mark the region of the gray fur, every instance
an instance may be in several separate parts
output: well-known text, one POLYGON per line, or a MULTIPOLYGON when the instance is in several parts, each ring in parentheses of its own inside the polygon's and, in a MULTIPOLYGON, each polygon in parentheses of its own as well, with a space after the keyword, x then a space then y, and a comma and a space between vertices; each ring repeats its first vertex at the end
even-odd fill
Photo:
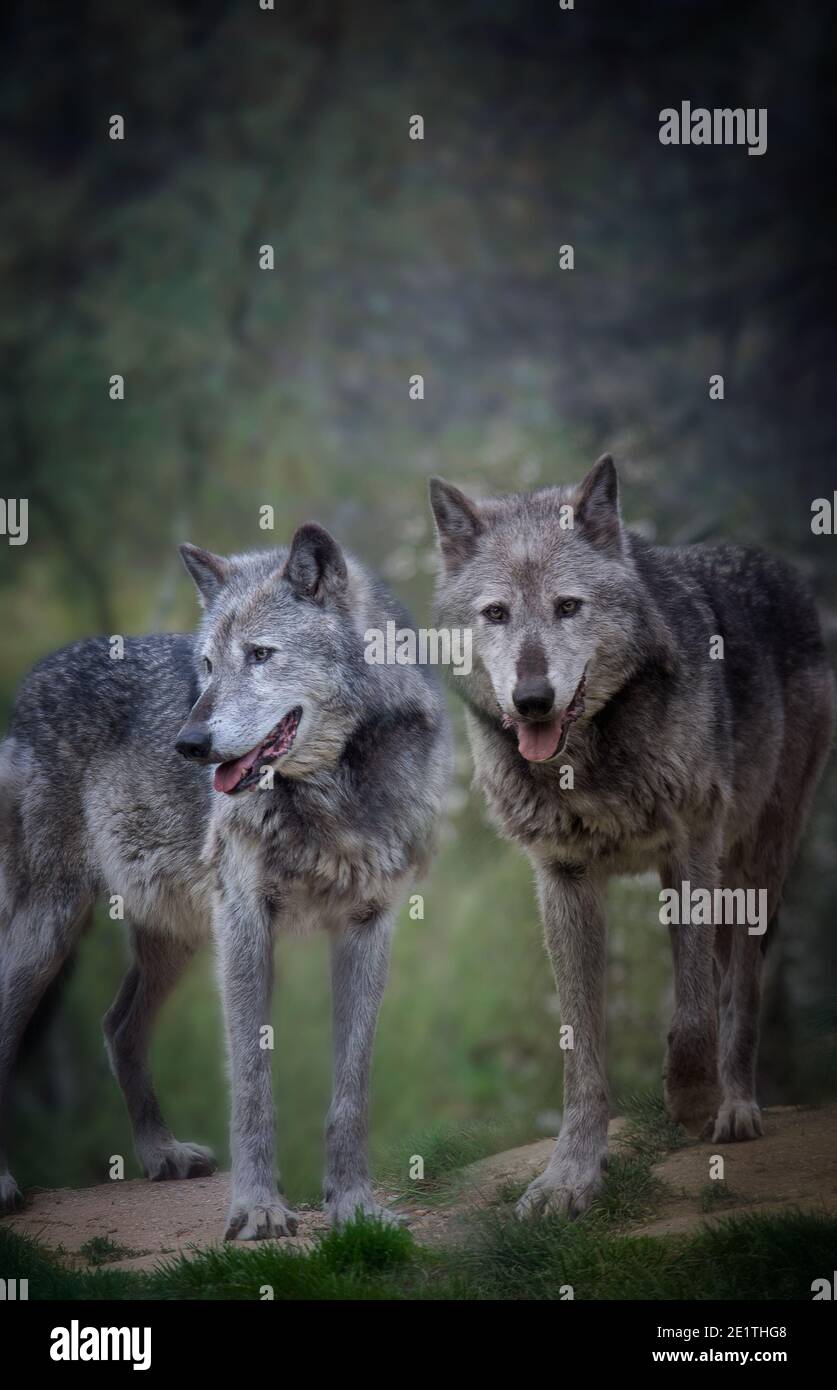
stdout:
MULTIPOLYGON (((79 642, 39 663, 21 687, 0 757, 0 1102, 21 1036, 45 989, 73 948, 97 896, 122 895, 135 959, 104 1024, 108 1054, 126 1099, 142 1169, 152 1178, 183 1177, 213 1170, 209 1150, 176 1142, 161 1115, 147 1065, 148 1036, 157 1009, 214 924, 232 1072, 233 1189, 228 1236, 248 1239, 290 1232, 296 1221, 277 1189, 270 1053, 259 1030, 269 1022, 275 936, 325 927, 332 940, 334 1015, 334 1096, 327 1124, 326 1206, 334 1223, 377 1210, 370 1184, 366 1142, 370 1060, 394 914, 411 881, 426 866, 447 779, 450 749, 443 699, 428 673, 416 667, 371 665, 363 660, 365 630, 410 620, 375 577, 316 525, 299 529, 289 548, 224 558, 183 546, 183 558, 198 587, 205 614, 197 637, 160 636, 126 640, 123 660, 112 660, 105 639, 79 642), (294 708, 302 711, 294 743, 274 765, 273 786, 256 784, 231 794, 213 790, 212 764, 238 759, 263 741, 279 719, 294 708)), ((18 1188, 0 1157, 0 1211, 19 1202, 18 1188)))
MULTIPOLYGON (((794 569, 778 559, 730 545, 670 549, 653 546, 622 528, 615 469, 605 456, 580 485, 474 502, 440 479, 430 485, 442 560, 435 619, 438 624, 473 627, 473 673, 453 683, 463 696, 478 785, 500 834, 519 843, 532 861, 563 1021, 574 1028, 574 1049, 565 1053, 565 1117, 551 1162, 520 1201, 519 1210, 583 1211, 600 1190, 609 1112, 605 1051, 605 932, 603 896, 608 876, 658 869, 663 886, 763 888, 772 918, 831 743, 833 684, 812 599, 794 569), (724 660, 709 659, 712 636, 724 637, 724 660), (573 509, 573 528, 561 527, 568 505, 573 509), (560 786, 569 765, 575 785, 560 786)), ((667 1102, 673 1115, 691 1126, 705 1124, 716 1142, 755 1137, 761 1130, 755 1083, 762 939, 739 924, 672 926, 675 999, 665 1070, 667 1102)))

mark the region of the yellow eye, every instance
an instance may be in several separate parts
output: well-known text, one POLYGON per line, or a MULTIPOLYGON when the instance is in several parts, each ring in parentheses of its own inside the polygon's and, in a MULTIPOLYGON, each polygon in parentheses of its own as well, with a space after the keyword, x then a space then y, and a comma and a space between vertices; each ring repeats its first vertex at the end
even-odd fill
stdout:
POLYGON ((581 605, 580 600, 574 599, 566 599, 558 602, 557 607, 558 616, 570 616, 576 613, 579 609, 581 605))

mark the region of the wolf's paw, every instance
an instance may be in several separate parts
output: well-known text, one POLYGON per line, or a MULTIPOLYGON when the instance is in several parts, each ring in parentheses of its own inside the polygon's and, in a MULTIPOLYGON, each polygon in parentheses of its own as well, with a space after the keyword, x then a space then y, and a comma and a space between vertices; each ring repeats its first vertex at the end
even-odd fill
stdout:
POLYGON ((561 1215, 576 1217, 584 1213, 601 1192, 604 1176, 603 1172, 604 1158, 591 1163, 566 1162, 553 1169, 547 1168, 544 1173, 532 1181, 516 1205, 515 1214, 520 1219, 527 1219, 534 1216, 561 1215))
POLYGON ((254 1241, 295 1235, 298 1227, 298 1217, 278 1196, 267 1203, 252 1203, 245 1200, 232 1202, 224 1240, 254 1241))
POLYGON ((140 1156, 145 1176, 153 1181, 162 1181, 211 1175, 216 1169, 217 1164, 211 1149, 195 1144, 173 1141, 163 1146, 142 1151, 140 1156))
POLYGON ((367 1217, 388 1226, 401 1227, 404 1219, 376 1201, 369 1186, 362 1186, 337 1193, 327 1198, 325 1207, 331 1226, 336 1229, 340 1229, 360 1217, 367 1217))
POLYGON ((708 1123, 704 1136, 717 1143, 752 1140, 763 1134, 760 1108, 755 1101, 745 1100, 723 1101, 716 1116, 708 1123))
POLYGON ((23 1205, 23 1196, 14 1178, 9 1172, 0 1174, 0 1215, 6 1215, 20 1209, 23 1205))
POLYGON ((713 1119, 717 1112, 720 1099, 720 1089, 717 1083, 711 1082, 676 1088, 667 1082, 665 1088, 665 1102, 670 1115, 692 1133, 701 1133, 709 1120, 713 1119))

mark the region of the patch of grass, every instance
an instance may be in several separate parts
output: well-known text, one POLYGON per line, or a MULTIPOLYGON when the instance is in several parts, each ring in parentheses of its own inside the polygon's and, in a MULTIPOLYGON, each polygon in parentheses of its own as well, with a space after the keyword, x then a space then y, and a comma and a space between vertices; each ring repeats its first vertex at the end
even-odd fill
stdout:
POLYGON ((515 1205, 528 1187, 528 1181, 522 1180, 513 1180, 509 1179, 501 1185, 498 1191, 496 1204, 501 1207, 515 1205))
POLYGON ((29 1299, 48 1300, 87 1300, 130 1299, 144 1296, 140 1276, 131 1273, 103 1268, 80 1270, 66 1267, 57 1260, 40 1244, 0 1226, 0 1277, 29 1279, 29 1299))
POLYGON ((658 1203, 666 1192, 665 1184, 651 1172, 651 1165, 642 1158, 634 1156, 615 1156, 610 1159, 602 1194, 592 1206, 587 1220, 596 1222, 607 1229, 617 1229, 647 1217, 655 1211, 658 1203))
POLYGON ((619 1142, 637 1156, 654 1164, 667 1153, 683 1146, 688 1140, 686 1130, 668 1114, 662 1094, 654 1091, 631 1092, 622 1098, 619 1109, 627 1121, 619 1142))
POLYGON ((837 1231, 837 1217, 794 1213, 776 1217, 752 1216, 731 1218, 689 1237, 631 1237, 611 1234, 594 1221, 569 1222, 560 1217, 522 1222, 495 1214, 483 1225, 482 1240, 471 1250, 457 1252, 473 1298, 560 1300, 571 1286, 575 1300, 809 1300, 811 1280, 833 1260, 837 1231))
POLYGON ((736 1196, 724 1180, 713 1180, 703 1186, 699 1193, 699 1205, 702 1213, 712 1213, 727 1203, 736 1200, 736 1196))
POLYGON ((452 1200, 459 1189, 462 1169, 482 1158, 494 1153, 503 1147, 503 1141, 494 1125, 477 1123, 468 1126, 440 1125, 413 1134, 389 1149, 376 1165, 376 1172, 381 1183, 402 1198, 419 1198, 427 1204, 452 1200), (416 1158, 423 1162, 423 1178, 411 1178, 416 1158))
POLYGON ((372 1220, 360 1219, 352 1222, 339 1231, 330 1231, 321 1238, 316 1252, 335 1273, 366 1277, 403 1269, 410 1264, 416 1246, 408 1230, 372 1220))
POLYGON ((84 1258, 89 1264, 97 1266, 111 1263, 119 1259, 130 1258, 149 1252, 142 1250, 138 1250, 120 1245, 106 1236, 95 1236, 79 1247, 78 1254, 84 1258))
POLYGON ((162 1263, 154 1271, 137 1273, 102 1269, 82 1270, 64 1267, 36 1242, 0 1227, 0 1276, 29 1279, 29 1299, 48 1300, 158 1299, 255 1300, 264 1298, 268 1288, 276 1300, 316 1299, 330 1300, 421 1297, 421 1286, 426 1282, 419 1252, 408 1232, 366 1220, 319 1239, 308 1253, 277 1243, 246 1245, 226 1244, 191 1256, 183 1255, 162 1263))
POLYGON ((422 1297, 422 1255, 408 1231, 367 1219, 355 1221, 339 1232, 331 1232, 315 1240, 309 1252, 273 1242, 248 1246, 230 1243, 190 1256, 181 1256, 152 1273, 154 1296, 168 1298, 253 1300, 271 1297, 276 1300, 365 1300, 422 1297))
POLYGON ((798 1213, 730 1218, 689 1237, 628 1237, 610 1231, 600 1219, 572 1223, 559 1217, 523 1222, 495 1211, 483 1215, 472 1243, 452 1249, 419 1249, 407 1232, 364 1220, 340 1233, 323 1236, 307 1254, 273 1242, 247 1247, 229 1244, 190 1257, 181 1256, 151 1273, 66 1270, 33 1241, 0 1229, 0 1276, 30 1279, 30 1299, 155 1299, 260 1300, 270 1289, 275 1300, 561 1300, 570 1287, 576 1300, 809 1300, 811 1282, 832 1267, 837 1240, 837 1216, 798 1213))

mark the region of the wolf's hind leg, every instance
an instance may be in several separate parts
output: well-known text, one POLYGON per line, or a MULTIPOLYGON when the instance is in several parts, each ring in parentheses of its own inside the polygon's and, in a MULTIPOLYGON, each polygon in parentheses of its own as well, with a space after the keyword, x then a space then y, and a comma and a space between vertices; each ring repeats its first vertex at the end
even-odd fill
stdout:
MULTIPOLYGON (((688 921, 671 924, 669 929, 673 956, 675 1006, 668 1037, 664 1076, 664 1090, 667 1107, 672 1117, 694 1132, 700 1132, 716 1113, 720 1096, 718 1064, 718 1017, 714 954, 716 927, 713 920, 708 923, 688 921)), ((683 857, 664 862, 659 869, 663 889, 675 891, 679 899, 683 884, 712 893, 714 919, 714 891, 719 881, 717 842, 712 837, 706 842, 693 845, 683 857)))
MULTIPOLYGON (((14 1063, 23 1034, 42 997, 71 952, 89 914, 90 902, 82 888, 73 883, 55 881, 48 895, 37 895, 28 890, 9 921, 0 927, 0 1122, 3 1117, 14 1063)), ((0 1147, 0 1215, 22 1204, 21 1194, 0 1147)))
POLYGON ((134 960, 103 1023, 107 1051, 112 1069, 122 1089, 132 1126, 137 1156, 146 1176, 155 1181, 208 1175, 217 1165, 210 1150, 196 1144, 180 1143, 173 1136, 162 1115, 154 1089, 147 1058, 151 1029, 159 1009, 195 953, 196 943, 176 938, 165 933, 133 928, 131 938, 134 960))
POLYGON ((720 1075, 723 1095, 717 1115, 706 1129, 715 1143, 754 1139, 762 1134, 761 1116, 755 1093, 755 1080, 759 1027, 763 936, 748 934, 747 924, 734 924, 723 929, 729 934, 729 950, 720 990, 720 1075))
POLYGON ((764 916, 758 925, 767 925, 766 933, 750 932, 751 920, 728 925, 729 949, 721 986, 720 1069, 723 1095, 711 1134, 715 1142, 755 1139, 762 1133, 761 1116, 755 1092, 764 943, 775 923, 781 892, 797 846, 830 743, 831 711, 831 683, 815 675, 802 677, 789 696, 786 742, 774 786, 751 836, 722 867, 723 887, 764 894, 764 916))
POLYGON ((719 952, 722 972, 720 988, 720 1075, 722 1087, 721 1103, 713 1124, 706 1127, 714 1143, 754 1139, 762 1134, 761 1112, 756 1099, 756 1078, 762 974, 765 942, 774 928, 782 878, 789 851, 774 841, 769 846, 767 856, 751 854, 745 860, 726 864, 723 871, 724 886, 733 890, 758 891, 761 886, 766 894, 766 919, 758 923, 743 920, 727 924, 721 929, 725 939, 723 952, 719 952), (767 930, 749 932, 753 924, 767 930))
POLYGON ((342 1226, 359 1214, 370 1216, 389 1224, 397 1224, 397 1218, 373 1199, 368 1162, 368 1116, 371 1061, 378 1014, 386 982, 393 922, 389 912, 383 912, 366 922, 353 924, 332 933, 331 948, 333 1036, 333 1095, 326 1126, 325 1204, 332 1225, 342 1226))

